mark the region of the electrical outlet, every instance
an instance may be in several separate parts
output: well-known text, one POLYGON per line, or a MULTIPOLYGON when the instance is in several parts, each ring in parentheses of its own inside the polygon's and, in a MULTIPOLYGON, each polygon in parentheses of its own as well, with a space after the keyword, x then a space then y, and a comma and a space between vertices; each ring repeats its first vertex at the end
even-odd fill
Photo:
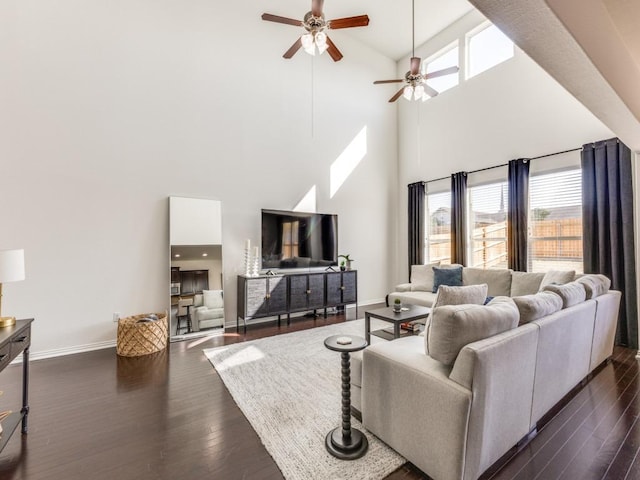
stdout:
POLYGON ((113 315, 113 319, 112 317, 113 322, 118 322, 118 321, 120 317, 120 313, 118 312, 114 312, 113 315))

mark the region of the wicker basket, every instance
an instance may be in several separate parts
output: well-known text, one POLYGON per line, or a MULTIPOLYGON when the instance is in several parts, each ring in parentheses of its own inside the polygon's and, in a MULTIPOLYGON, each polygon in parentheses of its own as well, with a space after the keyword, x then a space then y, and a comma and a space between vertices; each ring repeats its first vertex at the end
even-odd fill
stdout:
POLYGON ((119 319, 117 333, 117 354, 123 356, 132 357, 150 354, 160 351, 166 347, 168 335, 167 314, 166 313, 156 313, 159 320, 155 321, 139 322, 139 320, 148 316, 150 314, 143 314, 119 319))

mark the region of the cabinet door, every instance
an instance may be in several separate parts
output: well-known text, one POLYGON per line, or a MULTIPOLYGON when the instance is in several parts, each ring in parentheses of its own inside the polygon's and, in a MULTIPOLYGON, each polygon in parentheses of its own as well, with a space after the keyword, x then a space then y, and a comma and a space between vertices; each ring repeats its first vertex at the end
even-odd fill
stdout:
POLYGON ((341 276, 341 272, 335 272, 331 273, 326 273, 326 290, 327 306, 334 306, 338 305, 342 303, 341 276))
POLYGON ((254 317, 267 316, 268 314, 267 301, 267 278, 257 278, 253 279, 246 279, 246 317, 254 317))
POLYGON ((193 271, 181 271, 181 294, 184 295, 191 294, 195 293, 195 276, 193 271))
POLYGON ((343 288, 342 293, 343 293, 342 302, 346 304, 353 303, 357 303, 357 273, 354 271, 350 271, 346 272, 342 272, 342 284, 343 288))
POLYGON ((307 275, 289 275, 289 310, 292 311, 307 310, 307 275))
POLYGON ((287 284, 286 277, 272 277, 268 279, 268 295, 269 293, 268 305, 269 315, 275 315, 281 314, 287 312, 287 284))
POLYGON ((178 267, 171 267, 171 283, 179 283, 181 282, 180 273, 180 268, 178 267))
POLYGON ((308 277, 308 309, 319 309, 324 307, 324 299, 325 295, 324 282, 324 274, 309 274, 308 277))
POLYGON ((194 292, 200 293, 204 290, 209 290, 209 274, 208 270, 198 270, 193 272, 194 274, 194 292))

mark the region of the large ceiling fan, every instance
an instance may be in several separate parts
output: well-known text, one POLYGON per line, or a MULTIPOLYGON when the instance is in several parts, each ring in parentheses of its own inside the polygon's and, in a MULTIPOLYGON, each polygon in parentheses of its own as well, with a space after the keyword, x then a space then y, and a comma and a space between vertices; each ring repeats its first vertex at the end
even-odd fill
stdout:
POLYGON ((394 102, 402 95, 408 100, 414 99, 416 100, 420 99, 424 101, 434 96, 439 95, 437 91, 427 84, 428 79, 438 77, 455 73, 459 71, 459 66, 454 66, 433 72, 424 74, 420 73, 421 58, 415 56, 415 0, 412 0, 412 56, 410 60, 410 69, 405 75, 404 79, 382 80, 374 81, 373 84, 399 83, 404 82, 405 84, 396 94, 389 99, 389 103, 394 102))
POLYGON ((343 58, 342 54, 327 35, 325 30, 330 29, 338 29, 363 26, 367 26, 369 22, 369 17, 365 15, 330 20, 326 20, 322 9, 324 0, 312 0, 311 11, 305 15, 303 20, 297 20, 270 14, 264 13, 261 18, 266 21, 304 27, 306 31, 284 54, 283 57, 289 59, 302 47, 308 54, 315 55, 316 48, 321 55, 326 50, 334 61, 338 61, 343 58))

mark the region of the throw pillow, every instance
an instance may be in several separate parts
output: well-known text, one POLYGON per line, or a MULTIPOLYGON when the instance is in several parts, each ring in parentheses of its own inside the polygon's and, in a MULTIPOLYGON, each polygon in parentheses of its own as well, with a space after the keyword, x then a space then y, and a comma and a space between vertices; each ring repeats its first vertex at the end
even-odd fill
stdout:
POLYGON ((611 285, 611 281, 605 275, 597 274, 588 274, 579 278, 577 281, 583 285, 585 289, 587 299, 592 299, 604 294, 607 293, 611 285))
POLYGON ((552 270, 548 270, 545 274, 541 281, 539 289, 542 291, 546 285, 556 284, 561 285, 566 283, 571 282, 575 279, 575 270, 568 271, 552 270))
POLYGON ((456 286, 462 286, 462 266, 456 266, 454 267, 433 267, 434 277, 434 282, 433 286, 432 293, 437 293, 439 285, 456 286))
POLYGON ((203 290, 203 300, 204 306, 211 309, 216 308, 224 308, 224 303, 222 295, 222 290, 203 290))
POLYGON ((512 299, 508 297, 496 297, 487 305, 448 305, 433 310, 429 329, 426 335, 428 350, 427 354, 432 358, 446 365, 452 365, 461 349, 468 344, 481 340, 517 327, 519 315, 518 309, 512 299))
POLYGON ((481 305, 485 302, 487 295, 488 288, 487 284, 482 284, 480 285, 456 286, 440 285, 436 298, 432 308, 435 308, 446 305, 474 304, 481 305))
POLYGON ((562 298, 563 305, 562 309, 567 308, 582 302, 586 300, 586 291, 584 285, 576 281, 561 285, 547 285, 544 287, 544 291, 550 291, 556 293, 562 298))
POLYGON ((513 271, 512 276, 511 291, 509 296, 513 297, 536 294, 540 290, 540 286, 545 274, 544 272, 521 272, 513 271))
POLYGON ((411 284, 411 291, 423 291, 430 292, 433 290, 434 278, 434 274, 433 267, 438 267, 441 263, 439 262, 430 263, 425 265, 411 265, 411 272, 410 280, 411 284))
POLYGON ((549 291, 544 291, 532 295, 528 295, 513 297, 513 300, 519 310, 520 318, 519 324, 521 325, 541 318, 556 312, 562 309, 563 303, 562 298, 556 293, 549 291))

